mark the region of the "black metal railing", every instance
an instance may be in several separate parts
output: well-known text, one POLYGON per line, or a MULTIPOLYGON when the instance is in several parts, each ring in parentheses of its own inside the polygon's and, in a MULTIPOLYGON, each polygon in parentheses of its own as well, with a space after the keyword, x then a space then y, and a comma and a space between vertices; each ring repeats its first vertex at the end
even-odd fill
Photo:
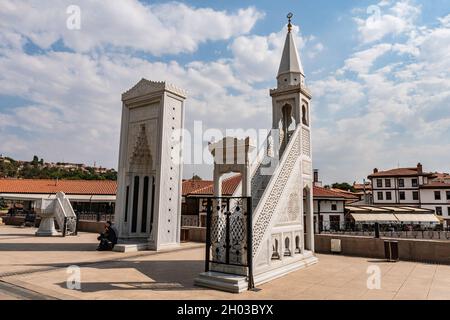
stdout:
POLYGON ((252 201, 251 197, 207 197, 206 247, 205 272, 209 272, 211 263, 248 268, 248 286, 249 290, 254 288, 253 273, 252 232, 252 201))
POLYGON ((91 221, 104 222, 109 221, 114 222, 114 213, 102 212, 78 212, 76 211, 77 218, 78 220, 91 221))
MULTIPOLYGON (((450 231, 444 231, 422 230, 413 230, 411 231, 379 231, 379 236, 387 238, 411 239, 434 240, 443 240, 450 241, 450 231)), ((319 232, 322 234, 340 235, 359 236, 375 237, 376 235, 375 230, 341 230, 339 231, 333 230, 319 232)))

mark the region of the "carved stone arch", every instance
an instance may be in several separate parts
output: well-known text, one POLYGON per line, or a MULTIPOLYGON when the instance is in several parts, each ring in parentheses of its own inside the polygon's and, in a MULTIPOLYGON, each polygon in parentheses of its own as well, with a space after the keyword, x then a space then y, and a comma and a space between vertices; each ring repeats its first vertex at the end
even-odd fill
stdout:
POLYGON ((279 246, 279 242, 277 237, 274 237, 272 240, 272 255, 271 259, 273 260, 277 260, 281 258, 280 257, 279 250, 280 250, 279 246))
POLYGON ((295 254, 300 254, 301 252, 301 242, 300 242, 301 240, 299 235, 296 235, 295 238, 295 254))
POLYGON ((303 125, 308 126, 309 126, 309 106, 307 101, 303 100, 302 101, 301 106, 302 104, 301 113, 301 120, 303 125))
POLYGON ((284 256, 291 256, 291 248, 290 250, 291 243, 290 238, 289 236, 285 236, 284 245, 284 256))

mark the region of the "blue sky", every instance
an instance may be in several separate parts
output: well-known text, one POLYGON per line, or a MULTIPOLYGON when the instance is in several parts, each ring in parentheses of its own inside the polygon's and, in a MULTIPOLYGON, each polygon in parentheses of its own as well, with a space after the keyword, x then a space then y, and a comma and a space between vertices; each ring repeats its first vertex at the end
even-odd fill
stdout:
MULTIPOLYGON (((449 171, 450 133, 450 0, 352 1, 192 1, 174 2, 129 0, 109 2, 101 1, 16 1, 4 0, 0 6, 0 153, 20 159, 30 159, 36 154, 48 161, 68 161, 117 167, 121 103, 119 95, 143 77, 152 80, 167 80, 189 90, 185 128, 192 130, 194 121, 202 121, 205 128, 266 128, 270 127, 271 107, 268 90, 275 86, 275 79, 285 33, 286 13, 293 12, 296 38, 309 86, 313 94, 313 145, 314 167, 319 168, 324 182, 362 180, 375 167, 415 166, 421 160, 426 170, 449 171), (66 29, 67 7, 75 3, 81 10, 81 30, 66 29)), ((186 165, 185 177, 195 173, 210 178, 211 168, 205 165, 186 165)))

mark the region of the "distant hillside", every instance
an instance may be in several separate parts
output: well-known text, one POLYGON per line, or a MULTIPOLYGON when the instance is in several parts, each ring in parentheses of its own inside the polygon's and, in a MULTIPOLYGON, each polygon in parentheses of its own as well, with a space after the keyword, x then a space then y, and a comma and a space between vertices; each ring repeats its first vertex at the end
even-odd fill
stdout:
POLYGON ((0 178, 15 178, 38 179, 71 179, 94 180, 117 180, 117 174, 116 170, 99 167, 91 167, 83 164, 67 163, 46 163, 42 158, 40 159, 35 155, 31 161, 22 161, 13 159, 9 157, 4 157, 0 155, 0 178))

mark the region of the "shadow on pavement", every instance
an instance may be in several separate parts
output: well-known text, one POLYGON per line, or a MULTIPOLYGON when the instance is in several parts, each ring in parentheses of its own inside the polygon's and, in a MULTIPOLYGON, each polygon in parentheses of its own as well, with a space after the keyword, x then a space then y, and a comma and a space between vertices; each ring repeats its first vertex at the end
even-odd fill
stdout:
MULTIPOLYGON (((97 269, 94 271, 90 270, 85 272, 95 272, 99 273, 98 278, 99 282, 83 282, 82 277, 83 269, 81 272, 81 292, 91 292, 115 290, 151 290, 155 291, 164 290, 198 290, 201 288, 193 286, 193 281, 196 276, 203 271, 204 265, 204 261, 169 260, 170 261, 117 261, 93 264, 85 267, 92 269, 97 269), (133 268, 148 277, 150 281, 123 281, 127 279, 126 271, 122 272, 116 269, 129 269, 133 268), (113 272, 118 274, 115 282, 107 281, 101 282, 102 272, 108 273, 113 272)), ((61 288, 67 289, 67 282, 57 283, 61 288)), ((105 277, 110 279, 111 275, 106 273, 105 277)))
POLYGON ((98 245, 97 243, 32 243, 34 242, 26 243, 18 243, 16 242, 12 243, 4 242, 0 242, 0 251, 95 251, 98 245))

